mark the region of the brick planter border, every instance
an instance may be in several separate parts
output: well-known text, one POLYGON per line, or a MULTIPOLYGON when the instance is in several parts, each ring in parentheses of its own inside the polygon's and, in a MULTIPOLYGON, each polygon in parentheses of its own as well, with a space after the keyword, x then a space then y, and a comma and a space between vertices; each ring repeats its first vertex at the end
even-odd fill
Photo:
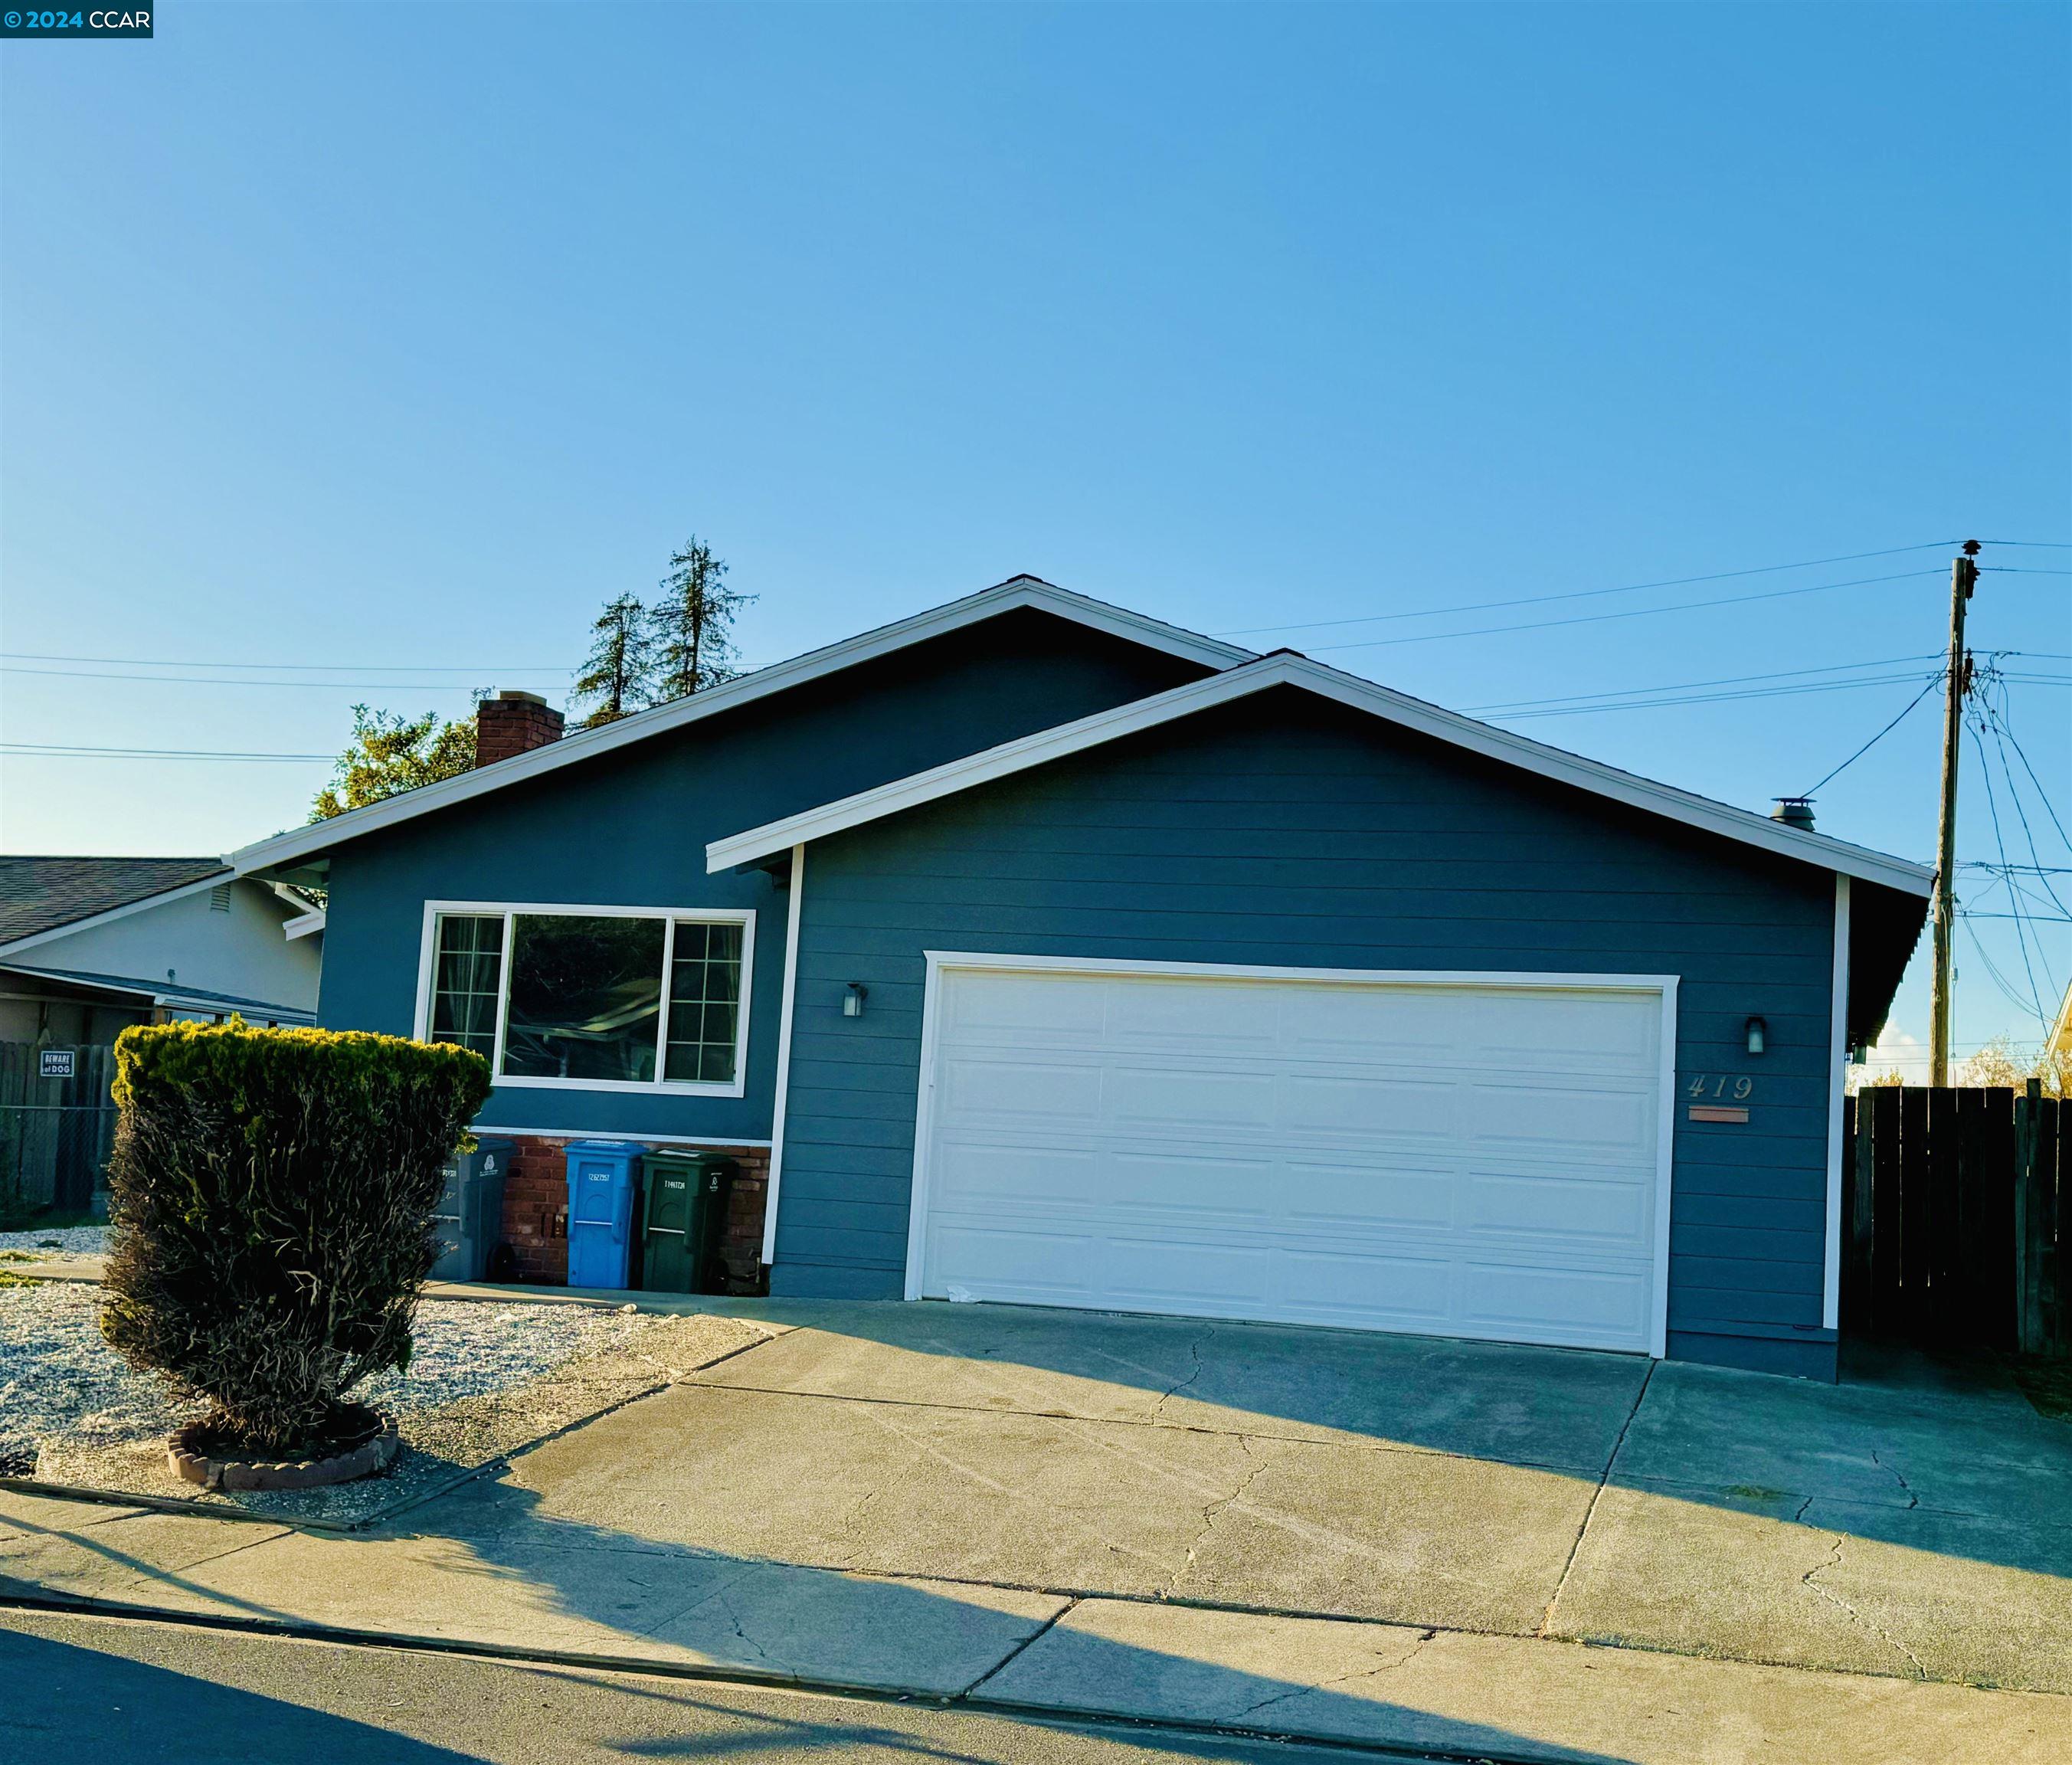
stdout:
POLYGON ((384 1469, 399 1450, 400 1439, 393 1417, 371 1409, 362 1411, 376 1431, 355 1447, 327 1457, 294 1461, 269 1461, 210 1456, 195 1444, 206 1424, 188 1423, 171 1436, 168 1444, 169 1467, 180 1479, 209 1489, 257 1491, 303 1489, 355 1480, 384 1469))

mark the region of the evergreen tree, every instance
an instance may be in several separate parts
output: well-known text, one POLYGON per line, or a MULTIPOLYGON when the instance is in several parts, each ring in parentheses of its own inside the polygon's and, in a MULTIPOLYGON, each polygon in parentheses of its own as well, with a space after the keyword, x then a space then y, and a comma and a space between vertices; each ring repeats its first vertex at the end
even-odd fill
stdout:
POLYGON ((336 763, 333 780, 315 798, 310 820, 319 821, 413 788, 471 771, 477 755, 475 721, 444 722, 433 711, 413 719, 385 711, 372 711, 364 704, 353 706, 353 739, 336 763))
POLYGON ((637 598, 623 595, 606 605, 594 624, 594 645, 571 693, 574 704, 593 704, 581 726, 594 727, 606 724, 654 702, 654 648, 648 627, 648 614, 637 598))
POLYGON ((757 598, 725 586, 726 565, 694 536, 669 560, 671 574, 662 581, 663 597, 649 614, 660 671, 658 696, 660 702, 680 698, 736 677, 738 654, 732 636, 732 622, 738 609, 757 598))

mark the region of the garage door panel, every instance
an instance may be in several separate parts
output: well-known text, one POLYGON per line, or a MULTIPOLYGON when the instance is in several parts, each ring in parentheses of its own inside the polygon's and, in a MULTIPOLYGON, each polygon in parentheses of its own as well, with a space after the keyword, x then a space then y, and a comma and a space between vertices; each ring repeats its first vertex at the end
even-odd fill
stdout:
POLYGON ((1646 1192, 1640 1182, 1608 1180, 1601 1176, 1578 1177, 1470 1170, 1465 1190, 1467 1202, 1461 1224, 1472 1229, 1517 1232, 1573 1241, 1645 1247, 1649 1216, 1646 1192))
POLYGON ((1346 1255, 1332 1250, 1286 1252, 1282 1257, 1282 1292, 1277 1317, 1281 1321, 1344 1323, 1356 1327, 1427 1331, 1444 1324, 1450 1315, 1453 1272, 1451 1260, 1445 1256, 1418 1257, 1395 1254, 1346 1255))
POLYGON ((1391 1065, 1428 1062, 1434 1047, 1457 1045, 1471 1040, 1476 1012, 1473 1000, 1408 988, 1337 989, 1319 986, 1309 989, 1285 1014, 1285 1047, 1305 1058, 1344 1059, 1391 1065))
POLYGON ((950 1275, 927 1290, 935 1297, 948 1297, 952 1287, 961 1287, 982 1298, 1034 1302, 1083 1301, 1092 1292, 1091 1260, 1099 1247, 1088 1236, 1001 1228, 976 1221, 944 1220, 932 1228, 932 1246, 942 1267, 965 1272, 950 1275))
POLYGON ((1273 1192, 1276 1168, 1269 1162, 1191 1154, 1178 1149, 1146 1148, 1141 1150, 1112 1150, 1102 1164, 1101 1205, 1105 1208, 1137 1212, 1166 1212, 1179 1219, 1216 1214, 1251 1227, 1270 1216, 1265 1203, 1273 1192))
POLYGON ((1652 1346, 1661 1002, 1654 992, 1473 985, 945 969, 939 975, 935 1071, 923 1150, 927 1175, 915 1239, 919 1290, 1008 1300, 1462 1335, 1638 1350, 1652 1346))
POLYGON ((1466 1086, 1475 1144, 1479 1147, 1515 1142, 1539 1148, 1557 1149, 1574 1155, 1605 1155, 1638 1162, 1643 1150, 1651 1162, 1658 1112, 1653 1095, 1639 1092, 1560 1088, 1548 1084, 1507 1085, 1483 1082, 1466 1086))
POLYGON ((1186 1050, 1191 1054, 1248 1056, 1256 1059, 1276 1045, 1282 1033, 1281 1002, 1268 996, 1246 1002, 1244 1009, 1206 1015, 1201 1010, 1197 990, 1182 982, 1163 981, 1154 978, 1143 981, 1111 980, 1103 984, 1104 1043, 1120 1051, 1186 1050))
POLYGON ((1519 1264, 1483 1263, 1469 1265, 1460 1272, 1461 1315, 1467 1323, 1533 1333, 1543 1340, 1554 1331, 1623 1345, 1645 1331, 1651 1300, 1651 1282, 1646 1273, 1560 1269, 1519 1264))
POLYGON ((1659 1017, 1654 1013, 1634 1011, 1630 994, 1595 997, 1579 991, 1560 994, 1561 1039, 1553 1047, 1536 1035, 1519 1031, 1544 1019, 1543 1015, 1516 1008, 1523 993, 1485 994, 1475 999, 1470 1035, 1494 1064, 1511 1061, 1549 1069, 1602 1071, 1614 1063, 1643 1078, 1651 1078, 1658 1051, 1659 1017))
POLYGON ((1292 1224, 1321 1230, 1411 1228, 1447 1228, 1453 1224, 1458 1184, 1453 1168, 1410 1166, 1402 1163, 1370 1159, 1338 1162, 1289 1159, 1285 1166, 1289 1179, 1284 1214, 1292 1224))
POLYGON ((1177 1062, 1153 1066, 1120 1059, 1108 1070, 1104 1092, 1106 1119, 1121 1129, 1185 1129, 1195 1135, 1222 1129, 1238 1130, 1271 1129, 1276 1119, 1276 1088, 1272 1075, 1190 1068, 1177 1062))
POLYGON ((1092 1208, 1102 1205, 1108 1190, 1103 1155, 1092 1146, 1034 1145, 960 1137, 948 1144, 951 1154, 942 1160, 936 1194, 944 1206, 1024 1203, 1054 1212, 1061 1205, 1092 1208))
POLYGON ((952 1058, 944 1064, 943 1082, 947 1106, 960 1117, 976 1121, 998 1120, 1047 1121, 1059 1116, 1094 1116, 1100 1112, 1106 1076, 1100 1066, 1086 1064, 987 1058, 952 1058))
POLYGON ((1001 973, 990 977, 999 985, 953 989, 944 999, 941 1026, 960 1041, 998 1041, 1011 1046, 1049 1041, 1083 1048, 1099 1041, 1102 1034, 1104 1002, 1099 989, 1060 988, 1048 984, 1048 976, 1001 973))
POLYGON ((1457 1138, 1464 1125, 1462 1086, 1456 1080, 1398 1079, 1383 1075, 1357 1076, 1313 1073, 1293 1073, 1281 1079, 1283 1122, 1299 1131, 1354 1130, 1379 1136, 1420 1137, 1450 1142, 1457 1138))
POLYGON ((1270 1301, 1272 1253, 1256 1245, 1124 1235, 1106 1240, 1099 1258, 1105 1301, 1122 1309, 1178 1310, 1196 1314, 1213 1306, 1223 1315, 1260 1310, 1270 1301))

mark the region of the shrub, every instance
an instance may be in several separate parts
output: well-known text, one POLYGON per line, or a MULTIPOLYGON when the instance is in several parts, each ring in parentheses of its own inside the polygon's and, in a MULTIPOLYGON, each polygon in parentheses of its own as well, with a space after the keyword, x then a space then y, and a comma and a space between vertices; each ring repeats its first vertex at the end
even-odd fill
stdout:
POLYGON ((368 1034, 251 1029, 236 1020, 220 1026, 180 1024, 130 1027, 118 1037, 115 1098, 121 1108, 109 1178, 112 1228, 102 1330, 132 1365, 164 1373, 181 1396, 211 1401, 216 1436, 234 1450, 275 1452, 323 1440, 342 1424, 345 1393, 365 1376, 408 1364, 414 1303, 436 1256, 429 1219, 442 1190, 442 1170, 490 1089, 486 1062, 464 1049, 368 1034))

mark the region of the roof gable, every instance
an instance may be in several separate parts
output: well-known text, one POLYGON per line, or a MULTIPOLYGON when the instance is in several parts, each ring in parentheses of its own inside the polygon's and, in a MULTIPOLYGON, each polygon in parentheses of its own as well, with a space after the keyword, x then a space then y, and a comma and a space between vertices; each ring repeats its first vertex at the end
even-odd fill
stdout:
POLYGON ((1285 652, 1267 656, 1161 694, 1076 721, 711 843, 706 849, 709 870, 728 869, 1271 688, 1293 685, 1470 751, 1618 802, 1783 856, 1922 897, 1930 892, 1932 870, 1783 823, 1552 747, 1285 652))
POLYGON ((136 907, 167 892, 230 873, 221 857, 132 858, 0 855, 0 946, 8 946, 62 929, 77 930, 87 922, 120 910, 136 907))
POLYGON ((537 749, 244 848, 230 860, 240 874, 291 870, 297 863, 348 841, 584 760, 598 757, 1022 607, 1029 607, 1219 670, 1254 659, 1253 652, 1085 597, 1030 576, 1019 576, 973 595, 754 672, 728 683, 594 729, 575 732, 537 749))

